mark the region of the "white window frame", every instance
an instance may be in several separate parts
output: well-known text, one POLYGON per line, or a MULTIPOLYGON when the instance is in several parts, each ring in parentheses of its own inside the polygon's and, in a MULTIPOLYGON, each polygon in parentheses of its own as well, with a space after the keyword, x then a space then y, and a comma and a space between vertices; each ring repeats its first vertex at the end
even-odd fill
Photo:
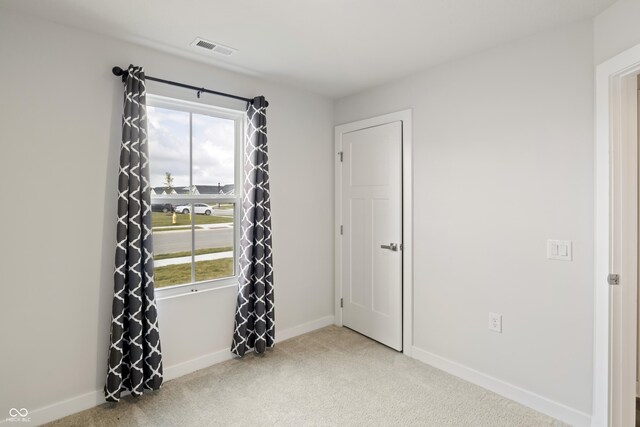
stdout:
POLYGON ((237 110, 150 94, 147 94, 146 101, 147 106, 181 111, 233 120, 235 124, 235 169, 234 196, 206 195, 151 195, 152 203, 194 203, 215 200, 215 203, 234 203, 234 267, 234 276, 230 277, 168 286, 155 289, 156 300, 160 300, 229 287, 237 287, 239 270, 238 261, 240 235, 240 223, 242 216, 242 191, 244 179, 243 154, 243 144, 245 132, 245 111, 237 110))

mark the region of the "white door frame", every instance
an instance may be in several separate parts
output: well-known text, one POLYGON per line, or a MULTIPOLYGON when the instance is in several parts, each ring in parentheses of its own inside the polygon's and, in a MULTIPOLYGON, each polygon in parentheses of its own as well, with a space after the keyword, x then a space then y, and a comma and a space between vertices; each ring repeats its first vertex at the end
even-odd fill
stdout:
POLYGON ((627 393, 630 388, 635 395, 635 375, 631 379, 628 372, 635 372, 635 345, 630 345, 636 342, 637 278, 637 136, 637 116, 633 116, 637 109, 637 100, 635 92, 631 97, 632 77, 640 72, 640 44, 599 65, 596 70, 596 79, 595 204, 595 249, 593 409, 592 426, 618 426, 625 422, 629 409, 620 396, 627 393), (615 289, 607 284, 608 273, 616 273, 621 275, 621 285, 615 289))
POLYGON ((413 247, 412 238, 413 234, 412 183, 412 110, 409 109, 367 119, 335 126, 335 152, 336 156, 335 177, 335 286, 335 318, 334 323, 338 326, 342 326, 342 309, 339 304, 342 293, 342 239, 340 227, 342 223, 342 178, 340 164, 342 148, 342 134, 357 130, 399 121, 402 121, 402 157, 403 161, 402 178, 403 192, 402 196, 403 220, 403 263, 402 267, 403 285, 403 353, 410 357, 413 344, 413 247))

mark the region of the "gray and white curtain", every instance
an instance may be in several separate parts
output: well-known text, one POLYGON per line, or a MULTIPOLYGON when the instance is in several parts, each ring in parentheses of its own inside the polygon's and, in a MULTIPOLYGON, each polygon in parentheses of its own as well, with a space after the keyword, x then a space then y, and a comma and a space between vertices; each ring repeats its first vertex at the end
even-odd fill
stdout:
POLYGON ((240 266, 239 286, 235 319, 235 327, 231 351, 238 356, 243 356, 247 349, 254 348, 256 353, 263 353, 265 349, 273 347, 275 337, 271 219, 266 118, 266 102, 264 97, 257 97, 247 106, 247 128, 244 157, 244 170, 245 174, 239 262, 240 266))
POLYGON ((133 396, 140 396, 144 389, 158 390, 163 382, 162 362, 156 304, 154 294, 154 277, 151 220, 145 77, 143 67, 129 66, 127 75, 123 79, 125 84, 119 176, 118 180, 117 241, 115 260, 114 286, 108 367, 105 388, 106 401, 118 402, 122 391, 129 390, 133 396))

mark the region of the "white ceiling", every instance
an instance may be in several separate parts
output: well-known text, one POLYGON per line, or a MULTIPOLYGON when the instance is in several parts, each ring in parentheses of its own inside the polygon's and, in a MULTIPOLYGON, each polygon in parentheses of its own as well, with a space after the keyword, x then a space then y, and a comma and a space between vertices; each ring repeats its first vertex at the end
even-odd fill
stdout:
POLYGON ((165 50, 220 66, 258 75, 268 79, 293 85, 336 98, 412 74, 434 65, 556 26, 593 17, 616 0, 266 0, 5 0, 4 6, 54 21, 165 50), (189 46, 196 35, 238 49, 239 53, 224 59, 196 53, 189 46))

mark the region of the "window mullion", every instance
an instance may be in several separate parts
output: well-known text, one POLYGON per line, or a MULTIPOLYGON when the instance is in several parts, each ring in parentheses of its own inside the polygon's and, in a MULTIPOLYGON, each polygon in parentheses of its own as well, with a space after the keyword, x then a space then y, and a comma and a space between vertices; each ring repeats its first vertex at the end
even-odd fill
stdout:
MULTIPOLYGON (((195 208, 195 204, 192 199, 190 213, 191 221, 191 282, 195 283, 196 280, 195 275, 195 221, 196 215, 195 208)), ((189 116, 189 194, 193 196, 193 119, 192 121, 193 115, 190 111, 189 116)))

